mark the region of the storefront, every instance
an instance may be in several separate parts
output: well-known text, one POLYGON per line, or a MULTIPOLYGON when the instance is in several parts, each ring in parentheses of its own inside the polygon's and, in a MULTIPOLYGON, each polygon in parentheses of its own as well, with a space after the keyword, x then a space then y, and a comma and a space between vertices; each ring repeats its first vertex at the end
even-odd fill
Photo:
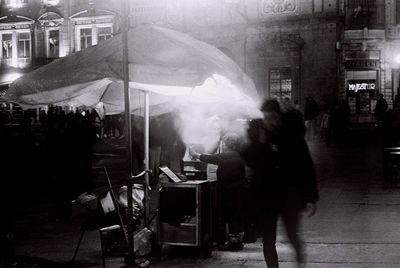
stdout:
POLYGON ((379 87, 380 75, 380 70, 379 51, 349 51, 346 56, 354 55, 366 57, 368 59, 352 59, 346 60, 345 65, 346 69, 345 76, 346 98, 348 102, 351 114, 359 120, 371 120, 376 101, 376 98, 380 91, 379 87), (375 59, 371 59, 371 57, 375 57, 375 59))

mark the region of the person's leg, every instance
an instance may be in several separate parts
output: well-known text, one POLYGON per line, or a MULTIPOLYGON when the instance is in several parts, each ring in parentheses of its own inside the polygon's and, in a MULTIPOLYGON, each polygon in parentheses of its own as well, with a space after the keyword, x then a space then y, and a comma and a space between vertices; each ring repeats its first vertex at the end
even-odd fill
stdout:
POLYGON ((224 222, 228 223, 227 224, 228 230, 228 243, 219 249, 238 251, 237 250, 243 249, 243 232, 242 215, 241 217, 242 210, 242 206, 241 189, 231 189, 227 190, 222 189, 221 195, 222 201, 224 222))
POLYGON ((288 210, 283 211, 281 214, 282 220, 286 230, 287 236, 292 245, 295 250, 296 254, 296 259, 298 263, 302 263, 305 262, 303 251, 300 241, 298 237, 299 223, 299 214, 297 210, 288 209, 288 210))
POLYGON ((277 224, 277 220, 278 216, 276 212, 269 211, 267 215, 264 215, 262 222, 263 226, 263 250, 264 258, 268 268, 278 268, 279 266, 278 257, 276 249, 276 240, 277 224))

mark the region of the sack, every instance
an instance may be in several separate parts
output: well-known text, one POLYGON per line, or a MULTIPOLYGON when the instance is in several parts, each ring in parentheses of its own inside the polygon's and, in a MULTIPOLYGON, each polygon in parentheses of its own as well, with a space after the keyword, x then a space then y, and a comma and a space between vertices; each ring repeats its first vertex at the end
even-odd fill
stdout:
MULTIPOLYGON (((144 191, 142 186, 140 185, 134 184, 132 190, 132 195, 133 215, 134 219, 138 219, 143 212, 144 210, 144 206, 143 202, 144 196, 144 191)), ((119 191, 119 202, 123 208, 127 208, 128 207, 127 196, 127 186, 122 186, 119 191)))
POLYGON ((148 254, 151 253, 151 239, 152 233, 149 229, 145 228, 144 228, 137 232, 134 236, 134 250, 137 256, 143 256, 148 254))

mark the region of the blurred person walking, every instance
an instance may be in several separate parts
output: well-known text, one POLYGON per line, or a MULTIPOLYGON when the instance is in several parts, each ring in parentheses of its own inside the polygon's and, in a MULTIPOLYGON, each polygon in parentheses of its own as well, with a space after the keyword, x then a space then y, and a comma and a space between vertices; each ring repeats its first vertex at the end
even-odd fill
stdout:
POLYGON ((377 126, 379 129, 382 128, 383 123, 388 107, 387 101, 384 98, 383 94, 380 93, 378 97, 374 111, 375 115, 376 122, 377 126))
POLYGON ((297 263, 301 264, 305 262, 304 252, 298 237, 300 212, 306 209, 310 217, 316 212, 316 203, 319 198, 314 168, 307 144, 302 133, 304 133, 304 125, 297 121, 289 114, 281 110, 279 103, 275 100, 265 100, 261 109, 264 115, 264 135, 263 148, 257 152, 258 156, 253 159, 258 159, 253 167, 258 174, 258 182, 261 218, 260 225, 262 229, 264 257, 268 268, 274 268, 279 267, 278 257, 276 249, 277 221, 281 217, 288 237, 295 250, 297 263))
POLYGON ((305 99, 304 113, 304 117, 306 130, 306 140, 310 141, 315 138, 317 134, 316 131, 316 121, 318 114, 318 105, 316 101, 315 101, 313 97, 309 97, 305 99))

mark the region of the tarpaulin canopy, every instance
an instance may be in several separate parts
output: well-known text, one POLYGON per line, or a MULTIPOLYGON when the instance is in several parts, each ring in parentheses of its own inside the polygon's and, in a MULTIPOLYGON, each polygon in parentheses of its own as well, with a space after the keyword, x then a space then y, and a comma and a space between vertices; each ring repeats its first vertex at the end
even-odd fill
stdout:
MULTIPOLYGON (((235 62, 215 47, 195 39, 186 34, 169 29, 151 25, 143 25, 128 31, 129 86, 131 90, 131 109, 137 111, 143 108, 144 102, 139 90, 145 90, 150 92, 150 115, 165 113, 183 104, 190 104, 197 103, 222 105, 227 103, 229 107, 239 107, 251 113, 255 113, 257 93, 254 84, 242 71, 235 62)), ((105 114, 119 113, 124 111, 124 99, 122 69, 122 35, 116 36, 97 45, 57 60, 23 76, 14 82, 3 99, 19 103, 24 108, 31 108, 46 104, 81 106, 103 109, 105 114)))

